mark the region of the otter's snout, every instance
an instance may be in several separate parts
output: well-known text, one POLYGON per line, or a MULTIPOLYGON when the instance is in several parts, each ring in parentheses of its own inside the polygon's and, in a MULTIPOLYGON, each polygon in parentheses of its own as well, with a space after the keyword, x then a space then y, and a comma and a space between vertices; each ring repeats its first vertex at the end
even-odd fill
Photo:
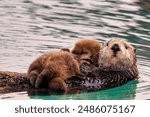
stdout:
POLYGON ((120 49, 120 48, 118 44, 114 44, 111 48, 114 53, 115 53, 121 50, 120 49))

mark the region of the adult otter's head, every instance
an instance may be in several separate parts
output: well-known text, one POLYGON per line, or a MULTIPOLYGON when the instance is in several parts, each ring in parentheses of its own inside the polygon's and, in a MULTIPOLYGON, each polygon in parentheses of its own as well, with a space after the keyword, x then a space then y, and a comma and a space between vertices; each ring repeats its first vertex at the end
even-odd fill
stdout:
POLYGON ((134 66, 134 69, 137 69, 136 62, 136 53, 135 53, 136 51, 134 47, 129 43, 121 39, 115 38, 113 38, 111 39, 105 43, 104 44, 99 53, 99 61, 98 59, 99 68, 106 71, 108 70, 111 71, 123 71, 131 69, 133 69, 134 66))
POLYGON ((74 47, 71 52, 80 60, 87 59, 89 59, 96 55, 99 51, 101 47, 101 43, 99 43, 95 40, 85 39, 81 39, 83 40, 79 40, 75 43, 74 47))

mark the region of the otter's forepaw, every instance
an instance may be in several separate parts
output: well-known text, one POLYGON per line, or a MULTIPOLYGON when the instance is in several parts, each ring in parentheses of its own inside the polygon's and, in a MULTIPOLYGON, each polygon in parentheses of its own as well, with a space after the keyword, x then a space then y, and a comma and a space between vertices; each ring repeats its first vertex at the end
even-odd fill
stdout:
POLYGON ((94 71, 98 68, 96 67, 89 62, 84 60, 85 61, 81 61, 80 64, 80 68, 81 74, 86 75, 90 74, 94 72, 96 72, 94 71))
POLYGON ((67 86, 65 82, 60 78, 55 78, 51 80, 48 85, 48 88, 54 91, 57 91, 65 93, 67 92, 67 86))

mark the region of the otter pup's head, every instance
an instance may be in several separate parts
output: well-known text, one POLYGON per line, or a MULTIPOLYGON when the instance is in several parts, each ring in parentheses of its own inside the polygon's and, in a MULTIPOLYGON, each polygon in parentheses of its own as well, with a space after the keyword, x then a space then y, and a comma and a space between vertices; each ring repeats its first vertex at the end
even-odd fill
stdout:
POLYGON ((75 43, 74 47, 71 52, 77 57, 78 57, 79 60, 88 59, 89 59, 96 55, 99 51, 101 47, 101 43, 99 43, 95 40, 85 39, 81 39, 83 40, 79 40, 75 43))
POLYGON ((106 71, 108 70, 115 71, 120 71, 129 70, 131 67, 131 70, 133 66, 136 67, 136 53, 135 53, 136 51, 134 47, 129 43, 121 39, 113 38, 111 39, 105 43, 104 44, 99 53, 99 61, 98 59, 99 68, 106 71))

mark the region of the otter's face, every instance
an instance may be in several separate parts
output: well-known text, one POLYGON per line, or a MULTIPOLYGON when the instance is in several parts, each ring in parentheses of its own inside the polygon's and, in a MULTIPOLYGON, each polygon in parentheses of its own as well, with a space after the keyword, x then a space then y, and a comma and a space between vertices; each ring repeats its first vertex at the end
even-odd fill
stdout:
POLYGON ((99 68, 105 70, 111 70, 115 71, 126 70, 132 67, 132 66, 136 64, 136 59, 135 48, 128 43, 128 42, 121 40, 123 39, 118 39, 114 38, 105 43, 100 51, 99 56, 98 65, 99 63, 99 68))
POLYGON ((91 59, 90 58, 92 55, 92 51, 91 50, 84 47, 80 47, 78 48, 74 48, 72 52, 75 56, 79 58, 79 60, 87 59, 91 59))

